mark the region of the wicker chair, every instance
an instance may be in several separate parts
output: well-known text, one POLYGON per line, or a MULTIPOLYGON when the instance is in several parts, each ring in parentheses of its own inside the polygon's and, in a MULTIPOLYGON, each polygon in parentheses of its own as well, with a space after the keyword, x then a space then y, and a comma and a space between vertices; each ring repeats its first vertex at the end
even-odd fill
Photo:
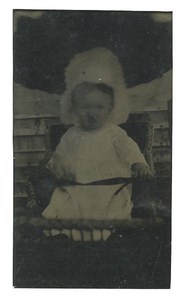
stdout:
MULTIPOLYGON (((59 142, 61 137, 69 127, 58 124, 51 124, 46 128, 45 141, 47 151, 44 159, 30 178, 28 185, 29 204, 28 205, 27 215, 15 221, 15 231, 21 231, 23 243, 28 242, 26 249, 28 248, 30 253, 28 258, 23 258, 25 261, 31 261, 37 257, 32 273, 35 274, 35 268, 41 269, 44 263, 40 267, 40 262, 43 256, 42 252, 45 248, 53 252, 56 257, 58 253, 62 254, 54 264, 51 258, 51 261, 44 257, 50 269, 54 275, 59 265, 64 271, 69 273, 65 278, 65 274, 60 275, 60 267, 58 273, 59 280, 55 279, 51 282, 52 279, 47 274, 47 279, 43 279, 45 273, 44 269, 41 274, 41 279, 32 279, 25 280, 27 269, 22 272, 19 280, 17 275, 14 276, 15 285, 19 287, 91 287, 144 288, 169 288, 169 268, 164 270, 165 276, 159 275, 164 279, 167 275, 167 279, 162 281, 159 285, 155 280, 156 265, 159 260, 158 249, 161 254, 161 239, 166 246, 169 241, 169 233, 164 219, 157 215, 151 204, 151 200, 149 196, 150 188, 146 183, 141 183, 137 182, 133 184, 133 193, 132 198, 134 205, 131 221, 96 221, 90 220, 86 222, 82 220, 78 221, 48 220, 42 218, 41 213, 48 203, 51 195, 56 186, 55 180, 45 167, 46 163, 59 142), (64 229, 72 231, 77 229, 81 234, 81 241, 77 242, 73 241, 62 245, 62 247, 58 246, 57 242, 45 244, 44 237, 39 237, 44 229, 52 229, 50 228, 64 229), (112 238, 106 242, 102 242, 102 234, 104 230, 110 230, 110 232, 122 232, 125 246, 116 240, 116 247, 113 247, 112 238), (143 263, 143 252, 133 249, 137 246, 141 244, 147 254, 148 248, 154 253, 158 253, 153 258, 154 264, 150 261, 151 253, 146 255, 147 259, 143 263), (91 231, 91 242, 85 242, 83 236, 83 230, 91 231), (92 233, 93 229, 100 231, 100 241, 95 242, 92 233), (43 246, 37 255, 37 242, 43 246), (143 204, 148 202, 147 209, 141 210, 143 204), (137 241, 135 245, 132 244, 137 237, 137 241), (123 260, 118 263, 118 258, 123 260), (167 242, 164 241, 167 234, 167 242), (65 264, 65 268, 62 268, 63 264, 65 264), (141 276, 137 273, 141 271, 141 276), (156 245, 153 251, 153 245, 156 245), (156 243, 156 236, 158 239, 156 243), (135 264, 137 260, 137 267, 135 264)), ((141 151, 144 155, 149 166, 153 169, 152 153, 153 131, 153 125, 149 122, 132 122, 130 121, 122 126, 131 138, 137 142, 141 151)), ((114 237, 113 233, 110 237, 114 237)))
MULTIPOLYGON (((68 127, 58 124, 53 123, 46 127, 45 138, 46 152, 45 157, 33 174, 30 177, 27 188, 29 199, 26 222, 27 221, 40 227, 51 228, 54 224, 54 228, 62 228, 63 225, 72 230, 73 223, 76 229, 77 228, 85 227, 87 222, 83 221, 77 222, 73 220, 68 221, 54 220, 46 220, 40 217, 42 210, 48 205, 52 193, 55 188, 57 183, 54 177, 45 167, 45 166, 59 142, 62 136, 67 131, 68 127)), ((131 122, 131 121, 121 126, 135 142, 136 141, 141 151, 144 155, 149 166, 153 170, 152 150, 153 134, 153 125, 149 122, 131 122)), ((133 220, 129 222, 121 222, 121 226, 125 226, 124 223, 128 226, 135 226, 137 222, 142 223, 138 219, 138 217, 142 217, 143 221, 148 217, 153 217, 154 212, 149 193, 150 191, 150 186, 145 183, 147 182, 134 182, 133 187, 132 200, 134 204, 134 207, 132 212, 133 220)), ((98 222, 90 220, 89 228, 93 226, 99 227, 100 225, 103 231, 105 225, 114 228, 115 221, 111 222, 98 222)))

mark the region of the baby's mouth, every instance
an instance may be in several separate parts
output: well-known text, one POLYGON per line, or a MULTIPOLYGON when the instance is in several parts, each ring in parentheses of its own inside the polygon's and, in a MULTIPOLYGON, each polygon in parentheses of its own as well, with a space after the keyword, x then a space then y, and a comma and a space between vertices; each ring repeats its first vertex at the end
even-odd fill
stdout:
POLYGON ((88 121, 87 123, 87 127, 91 129, 94 129, 99 127, 99 123, 95 120, 91 120, 93 121, 88 121))
POLYGON ((97 126, 98 123, 97 120, 88 120, 88 124, 91 126, 97 126))

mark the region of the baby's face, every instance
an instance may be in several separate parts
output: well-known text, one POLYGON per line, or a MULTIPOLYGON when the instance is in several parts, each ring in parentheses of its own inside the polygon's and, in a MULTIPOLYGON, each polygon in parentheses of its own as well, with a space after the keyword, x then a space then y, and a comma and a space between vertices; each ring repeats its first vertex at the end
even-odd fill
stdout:
POLYGON ((94 90, 87 94, 79 95, 75 95, 74 104, 73 106, 74 112, 76 116, 80 126, 85 130, 92 130, 97 129, 103 126, 107 119, 112 109, 112 104, 113 100, 111 95, 104 93, 98 89, 94 89, 94 90))

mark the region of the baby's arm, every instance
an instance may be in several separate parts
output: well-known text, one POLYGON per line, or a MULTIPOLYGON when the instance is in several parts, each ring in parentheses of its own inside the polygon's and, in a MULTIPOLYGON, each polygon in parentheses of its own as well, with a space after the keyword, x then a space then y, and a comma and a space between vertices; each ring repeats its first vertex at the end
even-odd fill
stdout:
POLYGON ((74 180, 74 177, 72 173, 72 166, 70 157, 69 152, 69 147, 66 135, 64 135, 61 140, 51 158, 48 162, 46 166, 54 175, 57 179, 63 179, 70 180, 74 180))
POLYGON ((57 179, 74 180, 74 177, 69 167, 67 166, 66 165, 64 159, 62 160, 58 153, 54 152, 51 158, 48 163, 47 162, 46 168, 50 170, 54 175, 57 179))
POLYGON ((132 175, 134 178, 143 179, 150 179, 152 177, 152 173, 149 167, 146 163, 138 162, 139 163, 135 163, 131 165, 132 175))
POLYGON ((119 128, 117 134, 117 138, 115 138, 115 144, 117 151, 120 155, 121 159, 125 158, 127 162, 131 167, 131 172, 133 177, 140 179, 147 179, 151 177, 152 173, 147 163, 136 142, 127 135, 125 131, 119 128))
POLYGON ((50 170, 52 174, 53 173, 57 179, 62 178, 64 174, 64 169, 60 162, 59 155, 55 152, 54 152, 51 158, 46 165, 46 168, 50 170))
POLYGON ((150 179, 152 175, 152 173, 147 163, 136 142, 126 135, 126 149, 128 153, 128 159, 130 163, 131 167, 132 175, 134 178, 141 179, 150 179))

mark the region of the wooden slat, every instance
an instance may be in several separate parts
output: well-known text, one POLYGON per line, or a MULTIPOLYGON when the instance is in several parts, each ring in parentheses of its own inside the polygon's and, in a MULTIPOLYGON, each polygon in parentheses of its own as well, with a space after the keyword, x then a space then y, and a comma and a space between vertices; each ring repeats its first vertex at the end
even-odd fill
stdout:
POLYGON ((20 134, 24 135, 25 132, 28 131, 30 132, 31 130, 35 135, 40 134, 44 134, 46 126, 49 120, 40 118, 35 119, 29 118, 25 118, 23 119, 21 118, 19 119, 14 120, 14 135, 22 135, 20 134), (22 133, 23 131, 23 134, 22 133))
POLYGON ((45 141, 44 136, 17 136, 19 137, 14 137, 14 150, 15 152, 21 150, 27 151, 31 149, 40 149, 41 151, 45 151, 45 141))
MULTIPOLYGON (((167 102, 164 102, 163 104, 162 102, 160 106, 152 105, 152 102, 151 105, 146 107, 147 106, 141 106, 143 105, 138 106, 137 103, 134 107, 134 109, 131 105, 130 108, 131 106, 131 112, 134 113, 139 113, 148 112, 157 111, 155 112, 159 111, 158 112, 162 111, 167 110, 167 102)), ((135 98, 134 96, 133 99, 135 98)))
POLYGON ((31 118, 25 117, 27 118, 21 118, 14 120, 14 136, 20 136, 39 135, 43 135, 45 134, 45 130, 47 126, 53 123, 58 123, 59 125, 60 121, 59 118, 51 117, 53 118, 46 118, 48 117, 41 118, 40 116, 36 118, 31 118))
POLYGON ((30 166, 35 166, 39 164, 44 157, 45 153, 43 152, 24 152, 22 153, 15 153, 15 167, 17 166, 21 167, 30 166))
POLYGON ((157 128, 159 129, 155 129, 154 134, 154 139, 153 146, 170 146, 170 142, 169 129, 167 128, 157 128))
POLYGON ((15 177, 15 183, 20 184, 27 184, 28 180, 24 179, 16 179, 15 177))
POLYGON ((28 163, 27 165, 27 162, 21 162, 21 159, 20 161, 14 160, 14 167, 17 168, 24 169, 29 168, 27 169, 31 168, 35 168, 39 166, 39 162, 35 162, 30 164, 28 163))
POLYGON ((15 167, 14 170, 14 181, 23 180, 27 180, 30 176, 35 170, 35 168, 33 167, 29 167, 25 166, 27 167, 15 167))
POLYGON ((15 210, 17 208, 22 208, 26 209, 27 207, 28 200, 28 196, 27 195, 24 197, 19 196, 21 197, 19 197, 17 193, 15 198, 15 194, 14 197, 14 206, 15 210))
POLYGON ((154 129, 166 128, 167 130, 169 127, 169 123, 167 120, 166 122, 162 122, 154 123, 153 124, 154 129))
POLYGON ((24 153, 22 154, 27 153, 41 153, 46 151, 43 149, 20 149, 22 150, 17 150, 13 153, 24 153))
POLYGON ((154 125, 155 123, 168 122, 169 124, 169 118, 168 111, 166 110, 163 110, 159 111, 147 111, 148 117, 149 115, 149 119, 154 125))
POLYGON ((153 124, 157 124, 159 123, 161 124, 168 123, 168 126, 166 127, 169 127, 169 114, 167 110, 150 110, 152 111, 147 111, 132 113, 130 115, 130 120, 135 121, 149 121, 153 123, 153 124))
POLYGON ((23 180, 19 181, 15 180, 14 185, 14 198, 16 198, 15 203, 16 207, 21 205, 23 202, 27 202, 28 197, 27 190, 27 180, 23 180))
POLYGON ((51 100, 53 101, 47 100, 49 101, 43 100, 28 101, 25 99, 18 99, 20 100, 15 99, 14 104, 14 112, 15 116, 19 114, 36 115, 43 115, 43 114, 47 115, 49 114, 55 116, 59 115, 60 106, 59 105, 59 101, 57 100, 51 100))
POLYGON ((24 181, 26 182, 19 182, 15 181, 14 186, 14 193, 17 194, 22 194, 26 193, 26 183, 28 182, 24 181))
POLYGON ((163 147, 153 147, 153 157, 154 163, 157 162, 170 162, 171 160, 171 158, 170 147, 166 147, 167 146, 163 147))
POLYGON ((37 119, 55 119, 55 118, 59 119, 59 115, 52 114, 46 113, 48 114, 44 114, 40 113, 42 114, 14 114, 14 118, 15 122, 17 120, 30 120, 34 119, 32 120, 37 119))
MULTIPOLYGON (((24 205, 23 207, 21 206, 15 206, 14 211, 14 216, 15 218, 25 216, 27 215, 27 210, 24 205)), ((17 232, 16 233, 17 235, 17 232)))
POLYGON ((44 135, 44 131, 40 131, 36 132, 38 131, 34 128, 16 128, 15 126, 14 131, 14 137, 32 136, 40 136, 44 135))
POLYGON ((157 162, 155 163, 154 164, 154 169, 157 176, 162 177, 171 177, 171 162, 157 162))
POLYGON ((15 193, 14 196, 16 198, 26 198, 27 200, 28 196, 27 193, 15 193))

